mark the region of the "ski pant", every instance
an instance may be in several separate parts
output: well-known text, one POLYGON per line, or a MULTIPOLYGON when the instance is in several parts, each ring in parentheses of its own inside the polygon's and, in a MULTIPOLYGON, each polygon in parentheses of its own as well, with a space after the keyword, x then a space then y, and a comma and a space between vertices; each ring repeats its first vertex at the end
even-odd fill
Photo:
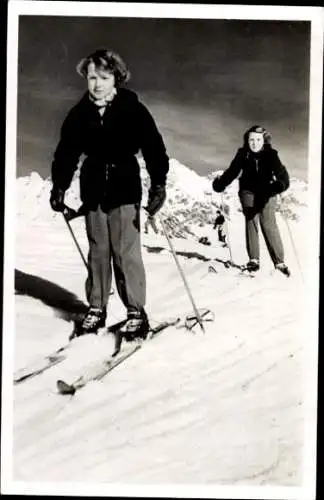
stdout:
POLYGON ((218 239, 220 242, 224 243, 226 238, 225 236, 223 227, 222 226, 218 228, 218 239))
POLYGON ((146 294, 146 282, 145 273, 141 250, 140 231, 140 204, 129 204, 112 209, 106 214, 99 206, 97 210, 88 212, 85 217, 87 235, 89 243, 88 264, 88 276, 86 282, 86 294, 88 302, 91 306, 102 308, 107 305, 112 282, 112 267, 115 275, 116 287, 121 300, 128 311, 141 309, 145 306, 146 294))
POLYGON ((258 204, 253 193, 246 191, 240 191, 240 198, 245 218, 246 248, 250 260, 255 259, 259 260, 260 256, 259 239, 259 223, 265 240, 268 251, 272 261, 275 266, 279 263, 284 262, 284 251, 282 241, 276 219, 276 197, 270 197, 268 201, 264 203, 258 204))

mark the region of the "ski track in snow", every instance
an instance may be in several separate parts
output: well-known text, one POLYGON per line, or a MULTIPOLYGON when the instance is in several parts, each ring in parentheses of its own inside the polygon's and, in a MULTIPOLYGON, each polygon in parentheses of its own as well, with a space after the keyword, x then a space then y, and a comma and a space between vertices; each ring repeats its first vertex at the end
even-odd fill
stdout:
MULTIPOLYGON (((55 383, 59 377, 74 380, 96 360, 108 359, 113 349, 113 339, 109 336, 88 336, 69 349, 67 360, 43 373, 14 387, 14 479, 24 481, 74 481, 129 484, 189 484, 296 486, 302 485, 302 468, 304 421, 303 367, 304 363, 303 336, 304 286, 285 226, 281 218, 279 222, 292 275, 289 279, 273 271, 261 238, 263 268, 255 279, 238 276, 238 269, 226 269, 220 261, 229 259, 228 249, 219 246, 216 232, 209 226, 197 229, 197 233, 207 235, 212 243, 209 248, 194 240, 172 239, 197 306, 211 309, 215 315, 214 322, 205 323, 205 334, 198 325, 190 332, 180 327, 170 327, 98 382, 91 382, 72 397, 57 395, 55 383), (213 265, 217 273, 208 272, 209 265, 213 265)), ((20 272, 19 290, 16 295, 15 370, 21 369, 34 359, 50 354, 66 343, 73 326, 68 306, 85 303, 84 286, 86 271, 62 219, 50 216, 47 210, 42 218, 36 210, 25 214, 21 208, 17 219, 16 267, 20 272)), ((153 326, 163 319, 192 314, 192 307, 164 236, 142 233, 142 240, 147 279, 147 309, 153 326)), ((230 223, 231 241, 234 260, 242 264, 246 259, 242 215, 233 213, 230 223)), ((109 301, 108 323, 114 323, 125 315, 116 292, 109 301)), ((303 265, 307 258, 302 244, 303 224, 291 222, 303 265)), ((71 224, 86 256, 87 244, 82 220, 75 220, 71 224)), ((20 208, 27 202, 25 197, 20 203, 20 208)))

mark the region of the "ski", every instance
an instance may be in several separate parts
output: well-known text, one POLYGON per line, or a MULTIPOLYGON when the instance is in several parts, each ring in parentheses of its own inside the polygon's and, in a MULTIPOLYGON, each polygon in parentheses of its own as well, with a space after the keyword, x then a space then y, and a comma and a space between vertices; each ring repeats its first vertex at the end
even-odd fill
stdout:
POLYGON ((43 356, 37 359, 32 361, 29 365, 21 369, 17 370, 14 374, 14 384, 18 384, 43 373, 54 366, 62 362, 66 359, 66 352, 72 344, 72 340, 76 337, 75 333, 77 326, 75 326, 73 331, 69 338, 69 342, 63 346, 59 348, 54 352, 49 355, 43 356))
MULTIPOLYGON (((214 262, 218 263, 223 264, 226 269, 233 268, 239 272, 236 275, 237 277, 254 278, 258 277, 259 270, 252 270, 246 265, 241 265, 237 264, 230 260, 224 261, 220 259, 214 259, 214 262)), ((288 268, 284 268, 284 270, 276 269, 280 272, 287 278, 291 276, 291 272, 288 268)), ((215 265, 208 265, 208 272, 217 274, 218 271, 215 265)))
MULTIPOLYGON (((42 374, 56 365, 63 362, 67 357, 67 352, 73 345, 74 338, 79 338, 70 335, 69 342, 49 355, 37 359, 33 361, 27 366, 18 370, 14 374, 13 381, 15 385, 42 374)), ((124 320, 109 326, 105 329, 107 333, 114 333, 116 342, 115 349, 113 356, 117 355, 121 347, 122 337, 118 333, 120 327, 124 324, 126 320, 124 320)))
MULTIPOLYGON (((67 351, 73 344, 73 338, 70 337, 70 342, 67 344, 61 347, 51 354, 36 360, 29 364, 28 366, 18 370, 14 374, 14 379, 13 381, 15 385, 23 382, 38 375, 42 374, 54 366, 64 361, 67 357, 67 351)), ((107 333, 116 333, 116 343, 115 350, 113 356, 117 355, 121 347, 122 339, 117 333, 120 328, 126 320, 124 320, 110 326, 106 328, 107 333)))
POLYGON ((239 271, 238 276, 240 277, 255 278, 256 274, 256 271, 253 271, 249 269, 245 266, 242 266, 240 270, 239 271))
MULTIPOLYGON (((73 344, 73 340, 81 336, 82 335, 75 335, 75 331, 79 330, 78 326, 75 326, 73 331, 69 338, 69 343, 61 347, 54 352, 49 355, 37 359, 33 361, 27 366, 21 369, 17 370, 14 374, 14 384, 18 384, 43 373, 54 366, 62 362, 66 359, 67 355, 67 351, 73 344)), ((125 320, 109 326, 105 329, 107 333, 114 333, 127 320, 125 320)))
MULTIPOLYGON (((228 269, 233 268, 238 270, 239 271, 238 276, 253 278, 255 277, 255 273, 253 271, 249 271, 245 265, 236 264, 236 263, 230 260, 225 261, 221 260, 216 260, 217 263, 219 263, 223 264, 226 269, 228 269)), ((208 270, 208 272, 213 272, 217 274, 218 272, 214 265, 209 265, 208 270)))
MULTIPOLYGON (((124 344, 128 346, 122 349, 117 345, 116 349, 109 359, 95 364, 92 369, 88 369, 88 373, 80 376, 71 384, 63 380, 57 380, 57 389, 59 394, 64 395, 74 395, 76 391, 82 388, 91 381, 98 381, 105 377, 108 373, 119 365, 136 352, 142 348, 145 343, 156 337, 169 326, 174 326, 180 322, 180 318, 176 318, 162 322, 155 327, 151 328, 146 339, 135 340, 124 344)), ((124 322, 125 321, 112 325, 108 331, 115 333, 117 337, 122 338, 122 335, 119 335, 119 330, 124 322)))
POLYGON ((66 359, 66 354, 58 354, 66 349, 66 347, 63 347, 54 353, 34 362, 30 365, 26 367, 21 369, 14 373, 14 384, 18 384, 31 378, 43 373, 47 370, 56 365, 60 363, 66 359))

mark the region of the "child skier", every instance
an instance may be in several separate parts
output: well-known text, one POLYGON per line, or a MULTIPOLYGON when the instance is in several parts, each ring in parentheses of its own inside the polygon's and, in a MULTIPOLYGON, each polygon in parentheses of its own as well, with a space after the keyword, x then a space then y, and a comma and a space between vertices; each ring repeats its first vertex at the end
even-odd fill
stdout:
POLYGON ((288 189, 289 185, 289 176, 285 167, 281 162, 277 151, 272 148, 270 135, 263 127, 256 125, 245 131, 243 147, 239 148, 229 167, 220 177, 216 177, 213 182, 213 189, 217 192, 222 192, 233 180, 239 176, 239 195, 245 219, 246 231, 246 246, 249 259, 247 270, 256 271, 260 269, 259 252, 258 221, 261 227, 270 256, 276 269, 289 276, 290 272, 284 261, 284 249, 275 216, 276 206, 276 195, 288 189))
POLYGON ((164 143, 153 118, 134 92, 121 86, 130 79, 130 74, 122 58, 114 52, 103 49, 96 51, 80 61, 77 70, 87 83, 87 90, 81 99, 70 111, 63 122, 60 140, 55 152, 52 167, 52 188, 50 202, 53 210, 60 212, 64 211, 64 195, 70 184, 81 155, 85 155, 80 174, 80 192, 89 246, 86 292, 89 308, 81 326, 81 333, 92 333, 105 324, 107 303, 111 286, 113 266, 117 290, 128 313, 122 331, 126 338, 145 337, 149 328, 148 318, 145 311, 146 289, 145 272, 141 253, 140 232, 140 207, 142 190, 139 165, 135 155, 141 150, 150 178, 150 183, 147 211, 151 217, 162 207, 166 197, 166 178, 169 168, 169 161, 164 143))

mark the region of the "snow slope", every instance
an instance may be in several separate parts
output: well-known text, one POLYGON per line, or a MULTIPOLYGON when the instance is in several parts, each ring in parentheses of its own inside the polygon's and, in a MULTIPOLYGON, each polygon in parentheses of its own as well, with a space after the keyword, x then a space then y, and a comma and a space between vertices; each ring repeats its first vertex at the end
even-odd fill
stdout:
MULTIPOLYGON (((228 226, 233 260, 238 263, 246 262, 243 219, 234 182, 223 197, 212 192, 210 179, 199 176, 172 159, 168 185, 168 199, 161 212, 197 306, 213 310, 215 322, 205 323, 205 334, 198 326, 191 332, 183 328, 169 328, 99 382, 92 382, 71 398, 56 394, 55 380, 64 377, 71 382, 95 361, 108 358, 113 348, 113 339, 105 334, 78 339, 70 349, 67 361, 36 377, 14 387, 13 454, 13 480, 23 485, 23 491, 93 493, 99 485, 107 496, 114 490, 123 495, 127 486, 132 486, 131 494, 148 494, 185 496, 189 486, 189 496, 216 496, 216 487, 256 487, 263 498, 270 498, 277 487, 284 488, 286 498, 297 498, 299 489, 304 487, 307 454, 306 425, 315 413, 306 396, 311 383, 307 375, 310 360, 305 340, 313 334, 306 329, 305 287, 300 268, 307 276, 308 254, 304 239, 307 217, 307 185, 294 179, 280 206, 285 218, 278 211, 278 220, 285 246, 287 262, 293 273, 289 279, 273 270, 262 240, 262 269, 255 279, 240 277, 236 269, 226 269, 223 264, 229 257, 228 249, 221 247, 211 225, 218 206, 226 204, 229 210, 228 226), (200 235, 209 236, 211 247, 198 243, 200 235), (299 262, 290 238, 292 234, 299 262), (212 264, 216 272, 208 270, 212 264)), ((66 343, 75 317, 85 306, 84 284, 86 271, 61 215, 51 212, 48 202, 50 183, 35 174, 17 180, 17 215, 16 222, 14 371, 21 369, 39 356, 47 355, 66 343)), ((153 325, 166 318, 191 314, 192 307, 164 234, 142 232, 143 255, 147 274, 147 310, 153 325)), ((123 307, 116 293, 109 300, 108 324, 125 317, 123 307)), ((70 222, 85 255, 87 246, 83 218, 70 222)), ((79 206, 77 174, 66 199, 71 206, 79 206)), ((142 181, 148 186, 144 168, 142 181)))

